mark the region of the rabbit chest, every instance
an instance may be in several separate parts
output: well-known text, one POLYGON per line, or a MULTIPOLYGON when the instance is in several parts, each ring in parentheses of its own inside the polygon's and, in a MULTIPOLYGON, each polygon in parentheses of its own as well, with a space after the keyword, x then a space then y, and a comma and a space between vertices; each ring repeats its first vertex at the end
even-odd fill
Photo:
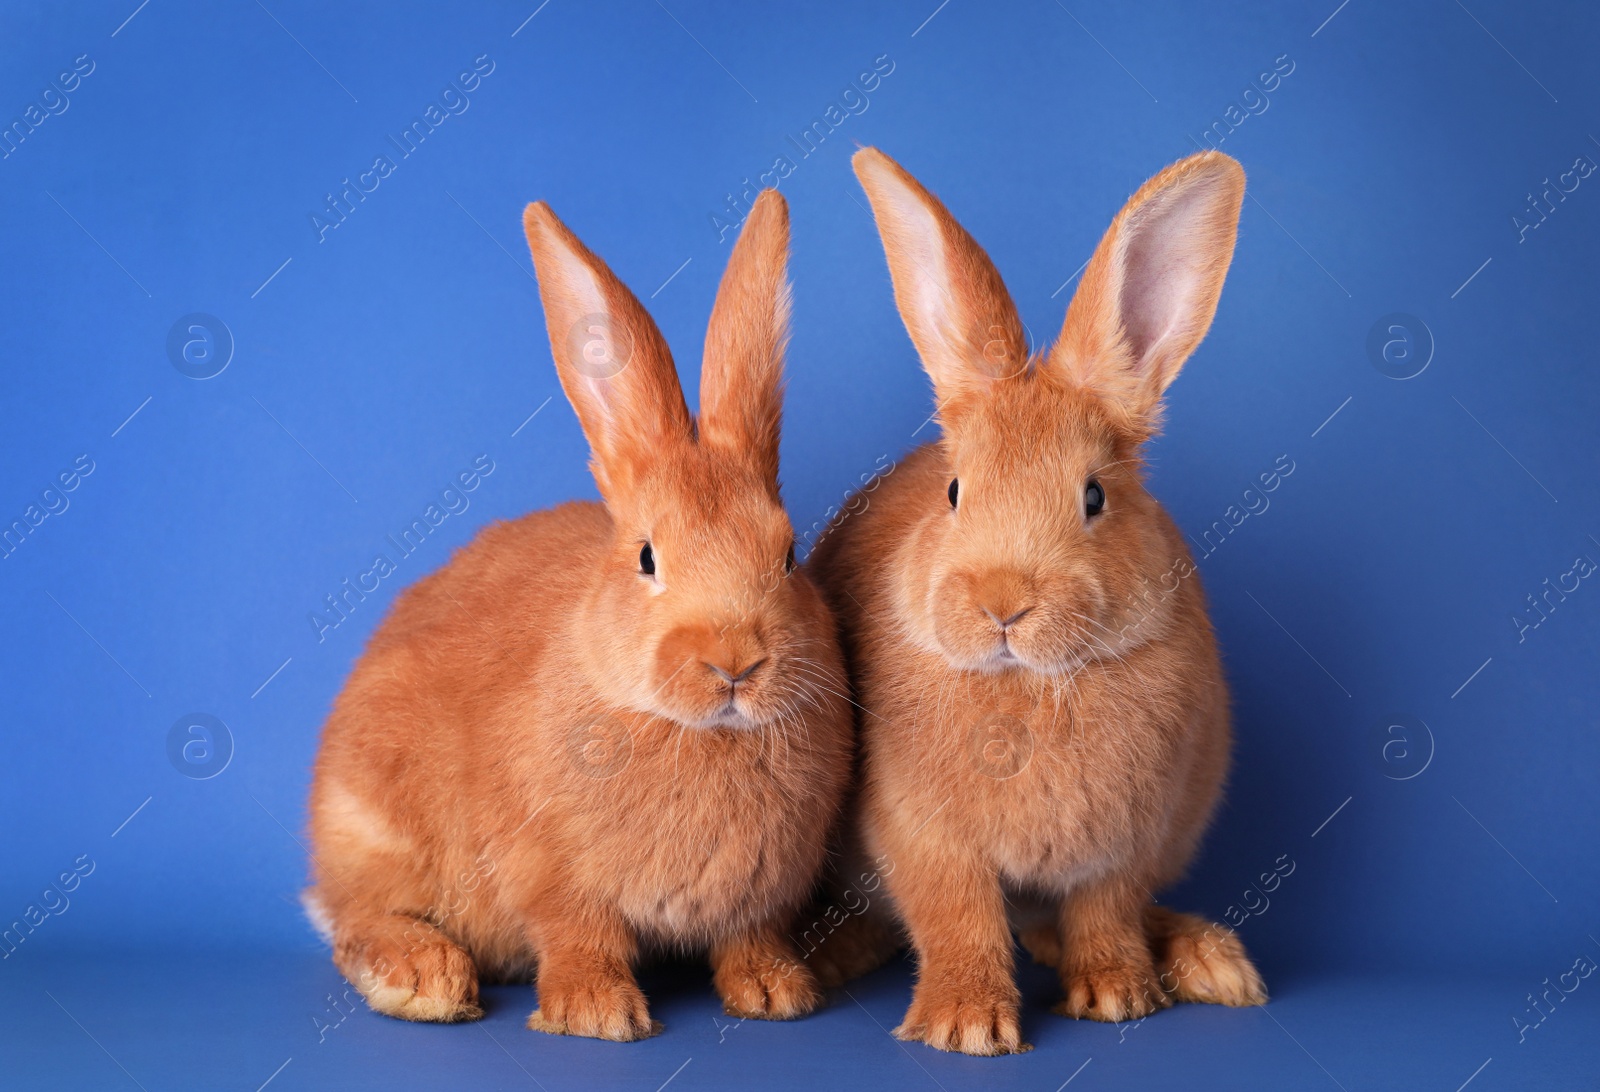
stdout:
POLYGON ((929 784, 949 786, 953 824, 982 849, 997 871, 1011 883, 1064 891, 1081 878, 1124 866, 1132 859, 1146 857, 1166 840, 1189 759, 1183 733, 1168 702, 1131 700, 1109 687, 1103 674, 1091 668, 1079 673, 1069 685, 1045 688, 1043 694, 998 695, 945 727, 943 748, 924 750, 923 769, 914 774, 929 784))
POLYGON ((1162 786, 1173 783, 1171 748, 1164 746, 1163 733, 1147 723, 1111 723, 1093 716, 1071 716, 1071 710, 1043 709, 1025 722, 1032 732, 1030 761, 1014 777, 994 783, 993 790, 1010 798, 998 809, 991 854, 1000 871, 1013 880, 1066 888, 1078 877, 1117 867, 1163 839, 1166 823, 1162 786))
POLYGON ((826 830, 839 792, 823 766, 761 733, 674 728, 637 733, 626 758, 613 757, 618 768, 586 787, 585 825, 571 840, 582 849, 584 873, 641 933, 666 940, 688 940, 719 935, 766 915, 772 906, 797 902, 821 861, 826 830))

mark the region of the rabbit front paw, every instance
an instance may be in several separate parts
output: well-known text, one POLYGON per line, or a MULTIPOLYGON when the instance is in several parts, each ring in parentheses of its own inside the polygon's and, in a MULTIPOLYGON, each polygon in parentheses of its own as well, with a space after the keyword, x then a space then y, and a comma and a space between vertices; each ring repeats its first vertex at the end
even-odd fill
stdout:
POLYGON ((903 1022, 893 1033, 898 1039, 920 1041, 936 1049, 983 1056, 1017 1053, 1032 1049, 1022 1041, 1016 991, 985 991, 964 995, 948 989, 936 989, 919 986, 903 1022))
POLYGON ((784 1020, 805 1016, 817 1009, 822 1001, 822 994, 815 977, 807 966, 791 956, 775 951, 750 950, 722 960, 715 972, 715 985, 729 1015, 746 1018, 784 1020))
POLYGON ((1152 967, 1128 965, 1113 965, 1074 971, 1065 977, 1066 997, 1052 1009, 1060 1015, 1111 1022, 1139 1019, 1171 1004, 1173 1000, 1161 989, 1152 967))
POLYGON ((374 1011, 405 1020, 446 1023, 477 1020, 484 1016, 479 1001, 477 973, 471 956, 462 948, 430 929, 426 935, 408 943, 376 942, 368 944, 354 981, 374 1011))
POLYGON ((576 980, 560 983, 547 983, 542 978, 539 987, 539 1007, 528 1017, 527 1026, 532 1030, 555 1034, 580 1036, 622 1042, 635 1041, 653 1036, 661 1030, 661 1024, 650 1019, 644 995, 635 983, 622 979, 576 980))

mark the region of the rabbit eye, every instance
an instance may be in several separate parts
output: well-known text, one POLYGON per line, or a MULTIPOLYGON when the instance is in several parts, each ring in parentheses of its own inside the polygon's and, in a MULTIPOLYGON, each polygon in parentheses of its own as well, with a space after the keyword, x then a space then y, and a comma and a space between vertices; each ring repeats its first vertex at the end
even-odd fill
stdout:
POLYGON ((644 543, 639 556, 640 573, 648 576, 654 576, 656 572, 656 565, 652 547, 649 543, 644 543))
POLYGON ((795 546, 792 542, 788 549, 785 561, 785 573, 792 574, 796 567, 796 553, 795 546))
POLYGON ((1090 479, 1085 488, 1085 512, 1087 517, 1093 517, 1099 515, 1105 506, 1106 498, 1104 489, 1097 480, 1090 479))
POLYGON ((950 505, 953 509, 957 506, 959 489, 959 483, 958 479, 952 479, 949 485, 947 493, 950 505))

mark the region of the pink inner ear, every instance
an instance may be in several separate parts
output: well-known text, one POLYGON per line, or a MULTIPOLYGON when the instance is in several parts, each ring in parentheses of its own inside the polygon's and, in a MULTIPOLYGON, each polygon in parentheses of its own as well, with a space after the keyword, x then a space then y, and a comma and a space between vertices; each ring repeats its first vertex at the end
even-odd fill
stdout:
POLYGON ((593 330, 583 326, 594 315, 609 315, 611 308, 597 277, 581 256, 561 247, 556 254, 555 266, 549 274, 561 288, 562 312, 559 318, 567 327, 566 342, 560 347, 568 355, 568 364, 577 374, 584 396, 600 417, 608 432, 613 431, 617 405, 618 391, 610 378, 594 374, 593 369, 611 367, 603 360, 590 358, 591 342, 604 346, 603 353, 610 354, 618 351, 614 340, 618 332, 609 329, 593 330))
POLYGON ((1158 346, 1170 336, 1190 328, 1198 318, 1195 313, 1212 247, 1208 247, 1206 213, 1216 197, 1213 184, 1203 176, 1175 191, 1157 196, 1128 218, 1122 250, 1123 280, 1120 299, 1121 318, 1138 370, 1148 371, 1158 346))
POLYGON ((949 282, 943 237, 937 220, 912 194, 902 191, 896 193, 892 201, 895 217, 899 220, 898 231, 907 261, 911 282, 912 307, 931 336, 947 340, 956 334, 951 301, 947 286, 949 282))
MULTIPOLYGON (((886 227, 903 259, 896 274, 904 277, 907 298, 904 319, 920 328, 911 330, 914 341, 920 334, 925 338, 944 342, 958 332, 951 329, 955 324, 943 234, 936 216, 920 197, 889 169, 875 166, 869 169, 875 182, 874 213, 882 227, 886 227)), ((891 266, 895 265, 895 253, 889 255, 891 266)), ((938 361, 924 361, 937 368, 938 361)))

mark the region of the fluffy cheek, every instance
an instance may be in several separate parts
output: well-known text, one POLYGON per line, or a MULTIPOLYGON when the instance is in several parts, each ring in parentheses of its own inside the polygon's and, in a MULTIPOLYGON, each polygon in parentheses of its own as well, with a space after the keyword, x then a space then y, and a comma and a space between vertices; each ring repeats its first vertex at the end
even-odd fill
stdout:
POLYGON ((1104 619, 1104 591, 1101 582, 1088 572, 1062 576, 1042 583, 1038 606, 1013 628, 1009 641, 1017 654, 1036 669, 1048 672, 1070 670, 1102 651, 1109 641, 1104 619))
POLYGON ((1171 613, 1184 573, 1167 544, 1159 538, 1147 535, 1125 534, 1106 538, 1099 551, 1097 562, 1102 593, 1097 620, 1107 643, 1124 649, 1140 643, 1154 630, 1160 630, 1171 613))
POLYGON ((707 664, 714 636, 703 627, 679 626, 666 633, 657 644, 652 659, 647 702, 652 709, 674 719, 693 721, 711 716, 721 704, 717 692, 716 677, 707 664))
POLYGON ((1101 629, 1106 635, 1107 644, 1124 651, 1143 643, 1164 627, 1172 611, 1176 594, 1176 581, 1157 583, 1146 578, 1130 576, 1114 585, 1103 613, 1101 629))
POLYGON ((953 666, 964 668, 976 668, 988 662, 999 649, 998 635, 993 624, 976 601, 971 579, 966 574, 944 573, 929 583, 929 619, 936 644, 953 666))

